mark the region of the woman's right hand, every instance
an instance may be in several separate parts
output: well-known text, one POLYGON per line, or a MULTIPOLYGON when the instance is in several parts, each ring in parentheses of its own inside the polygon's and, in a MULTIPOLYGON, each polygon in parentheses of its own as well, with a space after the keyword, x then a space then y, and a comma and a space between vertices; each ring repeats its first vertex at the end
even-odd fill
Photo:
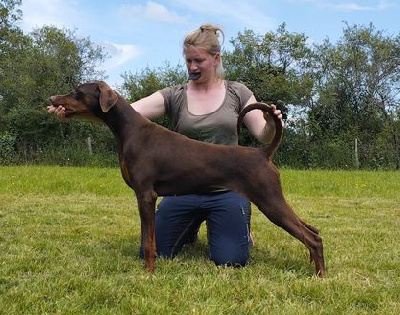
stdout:
POLYGON ((60 121, 65 121, 67 120, 65 116, 65 108, 62 106, 54 107, 56 106, 49 105, 51 106, 47 106, 47 112, 50 114, 54 113, 60 121))

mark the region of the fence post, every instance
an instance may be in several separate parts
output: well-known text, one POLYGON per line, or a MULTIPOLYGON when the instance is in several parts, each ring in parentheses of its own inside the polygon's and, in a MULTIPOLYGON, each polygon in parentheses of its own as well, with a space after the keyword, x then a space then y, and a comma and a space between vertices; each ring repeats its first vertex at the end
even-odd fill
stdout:
POLYGON ((89 154, 91 155, 93 154, 92 147, 92 140, 90 135, 89 135, 86 140, 86 141, 88 148, 89 154))
POLYGON ((359 139, 355 138, 354 147, 354 151, 355 165, 356 169, 359 169, 360 163, 359 163, 358 146, 358 140, 359 139))

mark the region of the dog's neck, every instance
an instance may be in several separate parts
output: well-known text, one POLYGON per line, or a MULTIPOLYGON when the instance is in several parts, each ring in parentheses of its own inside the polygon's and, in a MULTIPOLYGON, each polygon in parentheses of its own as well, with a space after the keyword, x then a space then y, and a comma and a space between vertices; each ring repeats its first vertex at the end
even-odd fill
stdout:
POLYGON ((107 113, 103 113, 101 118, 104 122, 111 130, 115 136, 118 142, 123 143, 125 139, 123 139, 125 135, 136 135, 140 133, 136 132, 125 132, 126 129, 137 129, 144 128, 152 124, 149 120, 144 117, 132 108, 132 107, 125 99, 118 95, 118 101, 107 113))

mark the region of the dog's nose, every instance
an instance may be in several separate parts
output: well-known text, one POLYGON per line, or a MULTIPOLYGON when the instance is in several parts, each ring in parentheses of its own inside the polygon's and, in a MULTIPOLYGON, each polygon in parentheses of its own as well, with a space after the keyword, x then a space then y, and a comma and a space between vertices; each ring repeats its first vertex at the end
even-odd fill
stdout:
POLYGON ((55 102, 56 98, 56 96, 50 96, 50 102, 53 103, 55 102))

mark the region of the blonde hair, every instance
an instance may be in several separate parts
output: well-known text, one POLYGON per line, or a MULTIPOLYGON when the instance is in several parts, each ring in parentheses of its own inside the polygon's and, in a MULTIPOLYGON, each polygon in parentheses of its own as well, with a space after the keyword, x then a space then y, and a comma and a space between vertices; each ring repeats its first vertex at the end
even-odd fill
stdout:
MULTIPOLYGON (((222 43, 224 42, 225 36, 223 30, 218 26, 214 26, 210 24, 203 24, 196 30, 190 33, 185 37, 183 45, 183 49, 189 46, 193 46, 202 48, 206 50, 209 54, 214 55, 221 52, 221 45, 219 39, 219 32, 223 38, 222 43)), ((218 78, 223 78, 223 73, 222 60, 220 56, 220 61, 216 68, 216 74, 218 78)))

